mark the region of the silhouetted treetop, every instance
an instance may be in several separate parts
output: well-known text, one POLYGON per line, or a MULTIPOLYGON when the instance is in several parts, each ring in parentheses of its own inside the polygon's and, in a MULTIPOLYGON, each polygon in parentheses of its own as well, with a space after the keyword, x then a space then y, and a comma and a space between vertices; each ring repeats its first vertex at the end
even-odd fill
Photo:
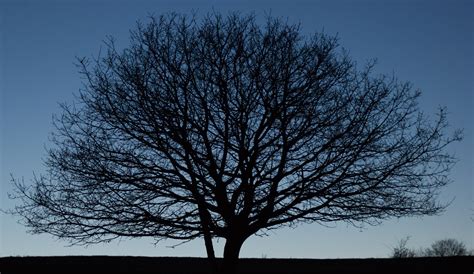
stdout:
POLYGON ((224 258, 237 259, 242 243, 250 236, 271 229, 303 222, 328 222, 339 221, 376 223, 386 218, 440 213, 444 206, 437 202, 438 190, 449 182, 447 176, 454 159, 444 150, 448 144, 461 138, 459 133, 446 136, 446 111, 440 108, 434 121, 421 114, 417 102, 420 92, 393 77, 373 75, 373 62, 360 69, 339 46, 337 38, 321 33, 303 37, 298 27, 270 17, 263 25, 256 24, 256 18, 233 13, 227 16, 212 14, 199 19, 173 14, 152 18, 131 32, 130 45, 119 52, 111 39, 107 44, 107 51, 95 60, 81 59, 80 66, 85 85, 73 105, 63 105, 63 111, 55 120, 56 127, 46 161, 47 172, 33 180, 33 186, 17 183, 22 204, 15 209, 34 233, 45 232, 81 243, 95 243, 121 237, 150 237, 184 240, 205 237, 208 253, 213 255, 211 237, 226 238, 224 258))

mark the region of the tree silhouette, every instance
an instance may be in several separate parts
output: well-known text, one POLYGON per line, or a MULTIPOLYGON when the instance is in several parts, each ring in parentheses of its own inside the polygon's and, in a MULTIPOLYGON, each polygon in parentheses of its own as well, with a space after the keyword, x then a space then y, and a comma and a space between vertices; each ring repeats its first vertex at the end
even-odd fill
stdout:
POLYGON ((269 17, 264 25, 257 24, 254 16, 244 16, 236 13, 225 16, 214 13, 200 20, 174 14, 152 18, 131 32, 131 45, 119 51, 110 38, 106 53, 94 59, 81 59, 79 63, 85 87, 80 91, 74 104, 62 105, 63 113, 55 118, 55 129, 45 162, 47 172, 33 179, 32 185, 14 179, 21 204, 14 209, 33 233, 47 233, 82 244, 102 242, 121 237, 151 237, 157 240, 167 238, 185 241, 204 237, 209 258, 214 258, 212 238, 225 238, 224 261, 229 271, 237 261, 242 244, 249 237, 269 230, 302 222, 322 223, 340 221, 375 224, 386 218, 440 213, 444 206, 436 201, 438 190, 449 182, 447 174, 454 160, 444 149, 450 143, 461 139, 459 132, 446 136, 446 112, 441 108, 434 122, 422 115, 417 105, 420 92, 392 77, 373 75, 373 62, 360 69, 339 46, 337 38, 322 34, 304 37, 297 26, 269 17))
POLYGON ((408 240, 411 238, 407 236, 399 241, 397 245, 394 247, 393 248, 391 256, 391 258, 411 258, 417 256, 417 252, 414 250, 407 247, 408 240))
POLYGON ((410 237, 405 237, 399 241, 397 245, 392 249, 391 258, 402 258, 425 257, 438 257, 461 256, 468 256, 473 255, 472 252, 468 251, 464 243, 455 239, 449 238, 435 241, 429 248, 415 250, 407 247, 407 243, 410 237))
POLYGON ((435 257, 458 256, 465 256, 470 254, 463 243, 455 239, 449 239, 451 238, 447 239, 439 240, 433 243, 430 248, 426 249, 425 254, 426 256, 435 257))

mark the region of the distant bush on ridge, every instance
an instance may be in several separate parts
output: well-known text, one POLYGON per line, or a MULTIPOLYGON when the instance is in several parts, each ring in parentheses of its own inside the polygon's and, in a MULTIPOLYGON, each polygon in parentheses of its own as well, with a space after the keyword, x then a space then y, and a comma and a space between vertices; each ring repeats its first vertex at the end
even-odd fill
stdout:
POLYGON ((461 256, 472 256, 474 252, 467 249, 464 243, 458 240, 450 238, 435 241, 429 248, 422 249, 416 250, 407 246, 410 237, 405 237, 399 241, 397 245, 392 249, 391 256, 393 258, 401 258, 424 257, 438 257, 461 256))

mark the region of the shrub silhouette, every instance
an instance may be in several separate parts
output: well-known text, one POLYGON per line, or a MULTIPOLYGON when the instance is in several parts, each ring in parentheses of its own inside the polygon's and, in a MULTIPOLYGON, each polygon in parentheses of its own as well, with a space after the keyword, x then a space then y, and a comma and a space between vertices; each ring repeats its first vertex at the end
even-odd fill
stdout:
POLYGON ((455 239, 449 238, 447 239, 439 240, 433 243, 430 248, 428 248, 425 252, 426 256, 438 257, 457 256, 463 256, 470 255, 467 249, 466 248, 464 243, 457 240, 455 239))
POLYGON ((408 247, 407 243, 410 237, 406 237, 401 239, 397 245, 393 248, 391 256, 393 258, 402 258, 425 257, 438 257, 461 256, 469 256, 474 255, 467 250, 464 243, 458 240, 450 238, 445 239, 436 241, 428 248, 416 250, 408 247))

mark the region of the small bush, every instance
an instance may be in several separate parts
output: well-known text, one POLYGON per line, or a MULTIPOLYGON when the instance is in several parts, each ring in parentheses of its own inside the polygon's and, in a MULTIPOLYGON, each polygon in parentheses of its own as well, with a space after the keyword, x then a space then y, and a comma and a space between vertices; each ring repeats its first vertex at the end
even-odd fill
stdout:
POLYGON ((465 244, 455 239, 442 239, 444 240, 439 240, 433 243, 430 248, 426 249, 425 254, 426 256, 435 257, 459 256, 471 255, 466 248, 465 244))
POLYGON ((450 238, 436 241, 428 248, 423 249, 421 248, 417 250, 407 247, 407 243, 410 237, 405 237, 399 241, 397 245, 392 249, 391 258, 401 258, 424 257, 438 257, 461 256, 470 256, 474 255, 474 252, 467 250, 465 244, 455 239, 450 238))
POLYGON ((394 258, 409 258, 414 257, 416 256, 416 252, 414 250, 407 247, 407 243, 410 238, 411 237, 406 237, 402 239, 401 239, 397 245, 393 249, 391 257, 394 258))

